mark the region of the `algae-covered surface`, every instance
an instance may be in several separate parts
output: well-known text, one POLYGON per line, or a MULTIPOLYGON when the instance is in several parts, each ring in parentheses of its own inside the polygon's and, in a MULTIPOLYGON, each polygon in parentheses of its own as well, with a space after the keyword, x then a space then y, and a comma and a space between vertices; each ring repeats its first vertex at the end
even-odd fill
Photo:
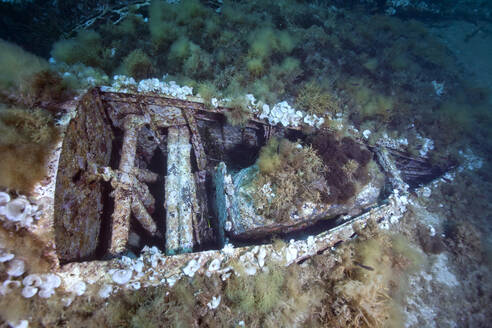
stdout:
POLYGON ((256 1, 155 0, 111 1, 20 1, 0 1, 0 274, 0 327, 489 327, 492 317, 491 139, 492 105, 492 6, 486 1, 304 1, 300 0, 256 1))

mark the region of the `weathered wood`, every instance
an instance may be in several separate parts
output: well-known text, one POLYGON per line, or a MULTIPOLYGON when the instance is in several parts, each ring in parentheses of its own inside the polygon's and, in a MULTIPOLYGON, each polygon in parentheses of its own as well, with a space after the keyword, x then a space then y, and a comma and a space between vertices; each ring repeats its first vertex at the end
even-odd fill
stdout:
POLYGON ((96 249, 101 225, 101 217, 103 209, 103 195, 104 189, 100 181, 93 181, 92 166, 108 166, 111 157, 113 136, 110 122, 98 94, 97 90, 92 90, 82 97, 78 105, 78 114, 70 123, 66 132, 59 161, 55 191, 54 220, 55 240, 58 256, 61 261, 76 261, 91 257, 96 249))
POLYGON ((187 127, 171 127, 168 132, 168 149, 167 172, 165 187, 166 227, 166 253, 170 255, 180 253, 191 252, 194 244, 193 231, 193 225, 198 207, 196 196, 196 187, 193 175, 191 171, 190 157, 191 153, 190 135, 187 127))
MULTIPOLYGON (((173 107, 195 112, 203 112, 223 114, 231 110, 231 108, 220 106, 215 108, 207 106, 202 102, 198 101, 184 100, 169 97, 162 95, 144 95, 128 93, 108 92, 103 92, 99 90, 102 99, 107 102, 130 104, 142 104, 147 106, 169 107, 173 107)), ((251 116, 249 122, 265 125, 269 125, 267 121, 261 120, 251 116)), ((295 130, 300 130, 302 127, 286 127, 286 129, 295 130)), ((180 124, 172 124, 175 125, 182 125, 180 124)))
POLYGON ((300 230, 312 225, 322 219, 327 219, 346 214, 355 215, 362 213, 365 209, 376 204, 381 190, 384 184, 384 176, 376 165, 369 166, 368 173, 370 180, 366 185, 362 186, 357 195, 342 203, 315 203, 307 202, 299 208, 292 206, 288 216, 279 220, 275 218, 270 218, 258 214, 257 206, 254 201, 254 193, 262 192, 252 182, 258 173, 258 166, 254 165, 240 171, 232 176, 228 174, 222 162, 217 169, 216 184, 224 184, 217 191, 217 202, 224 202, 219 208, 219 217, 225 229, 232 238, 240 240, 250 240, 264 237, 272 234, 287 233, 300 230))
POLYGON ((138 197, 133 196, 131 206, 132 212, 134 216, 140 223, 144 229, 145 229, 153 235, 157 232, 157 227, 155 223, 142 202, 138 197))
POLYGON ((206 156, 201 139, 198 129, 198 125, 197 124, 194 116, 192 112, 185 110, 184 109, 183 113, 191 132, 191 140, 197 163, 198 169, 200 171, 205 169, 207 165, 207 161, 206 156))
POLYGON ((114 191, 115 209, 112 215, 112 222, 111 226, 112 230, 109 252, 114 255, 118 254, 126 250, 129 235, 132 195, 130 186, 131 182, 130 174, 134 168, 138 135, 140 127, 146 123, 142 116, 130 115, 126 117, 124 125, 124 135, 119 169, 121 173, 120 180, 114 191))

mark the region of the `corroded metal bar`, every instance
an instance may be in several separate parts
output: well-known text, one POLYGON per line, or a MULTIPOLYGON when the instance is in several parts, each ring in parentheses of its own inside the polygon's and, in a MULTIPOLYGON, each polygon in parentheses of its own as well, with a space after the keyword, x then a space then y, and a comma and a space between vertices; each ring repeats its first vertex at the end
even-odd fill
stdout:
POLYGON ((205 169, 207 165, 207 161, 206 156, 204 149, 198 129, 198 127, 194 116, 191 111, 183 110, 183 113, 186 120, 191 131, 191 140, 193 147, 197 163, 198 169, 200 171, 205 169))
POLYGON ((112 217, 112 231, 109 252, 114 255, 118 254, 124 251, 127 245, 130 226, 130 220, 132 196, 131 191, 129 187, 132 183, 130 174, 134 166, 137 146, 138 132, 142 125, 145 124, 145 119, 141 116, 129 115, 125 118, 124 131, 124 135, 119 170, 121 171, 120 180, 114 191, 115 207, 112 217))
POLYGON ((168 133, 168 146, 167 175, 165 186, 166 228, 166 253, 170 255, 185 252, 191 252, 193 248, 193 224, 195 213, 198 207, 196 197, 196 187, 190 164, 191 144, 189 143, 190 135, 187 127, 171 127, 168 133))

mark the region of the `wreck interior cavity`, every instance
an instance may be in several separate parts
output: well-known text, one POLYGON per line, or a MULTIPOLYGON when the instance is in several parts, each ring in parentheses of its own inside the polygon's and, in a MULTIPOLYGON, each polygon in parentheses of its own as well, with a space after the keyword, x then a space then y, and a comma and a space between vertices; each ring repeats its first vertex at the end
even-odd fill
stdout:
MULTIPOLYGON (((359 152, 367 152, 362 144, 335 141, 329 136, 320 142, 318 136, 307 135, 298 129, 274 127, 258 120, 251 120, 243 126, 229 125, 224 115, 225 108, 208 109, 202 103, 168 98, 103 92, 96 88, 88 92, 80 102, 77 116, 70 124, 65 137, 58 170, 55 197, 55 237, 58 255, 61 263, 109 259, 123 254, 138 255, 144 246, 156 246, 168 255, 222 248, 226 241, 239 245, 267 244, 275 238, 289 239, 303 239, 335 227, 383 202, 388 196, 385 186, 390 182, 377 164, 366 170, 367 185, 359 185, 357 193, 347 201, 330 204, 309 204, 290 210, 288 220, 279 222, 258 214, 250 200, 259 190, 248 191, 241 178, 255 179, 254 168, 262 148, 273 136, 288 140, 332 152, 333 156, 357 158, 359 152), (329 147, 347 147, 345 155, 329 147)), ((393 154, 393 158, 401 157, 399 169, 421 167, 428 175, 413 177, 420 180, 436 173, 427 163, 415 161, 401 154, 393 154)), ((370 160, 377 159, 370 151, 370 160)), ((407 177, 412 178, 410 169, 407 177)))

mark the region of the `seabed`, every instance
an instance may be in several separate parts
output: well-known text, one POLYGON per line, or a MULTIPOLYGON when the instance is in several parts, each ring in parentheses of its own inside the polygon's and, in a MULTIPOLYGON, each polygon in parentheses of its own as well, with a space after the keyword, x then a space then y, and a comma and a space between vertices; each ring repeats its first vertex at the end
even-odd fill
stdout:
MULTIPOLYGON (((270 106, 250 94, 242 95, 240 108, 218 94, 206 99, 189 88, 163 78, 136 79, 117 74, 109 84, 107 77, 84 86, 59 101, 39 100, 35 106, 57 114, 56 125, 60 135, 47 156, 45 174, 26 194, 0 185, 0 327, 471 327, 487 327, 492 317, 492 249, 489 158, 486 150, 477 156, 479 146, 443 151, 412 124, 398 136, 378 126, 387 120, 389 98, 376 96, 377 101, 364 103, 362 112, 377 103, 376 123, 369 125, 354 124, 346 113, 320 113, 293 109, 286 100, 270 106), (269 212, 276 192, 270 183, 254 184, 279 176, 262 168, 260 159, 276 144, 272 157, 289 158, 280 147, 306 156, 317 146, 316 140, 332 140, 333 149, 349 143, 352 151, 371 154, 366 162, 351 160, 355 168, 343 167, 355 191, 346 199, 326 200, 332 186, 320 174, 297 188, 302 203, 283 208, 281 221, 269 212)), ((460 20, 428 28, 432 35, 448 46, 465 73, 473 75, 473 82, 492 88, 489 57, 492 25, 485 20, 476 25, 460 20)), ((362 79, 347 81, 344 87, 362 104, 367 88, 362 79)), ((428 92, 439 101, 453 86, 429 79, 428 92)), ((25 90, 0 90, 0 101, 12 104, 22 103, 25 90)), ((376 74, 370 59, 364 65, 367 74, 376 74)), ((222 1, 207 4, 215 9, 222 7, 222 1)), ((400 2, 392 1, 394 14, 399 10, 400 2)), ((324 166, 330 157, 318 154, 324 166)), ((300 172, 308 166, 307 161, 294 171, 300 172)), ((490 110, 490 98, 487 104, 475 103, 490 110)), ((288 164, 276 163, 275 169, 288 164)))

